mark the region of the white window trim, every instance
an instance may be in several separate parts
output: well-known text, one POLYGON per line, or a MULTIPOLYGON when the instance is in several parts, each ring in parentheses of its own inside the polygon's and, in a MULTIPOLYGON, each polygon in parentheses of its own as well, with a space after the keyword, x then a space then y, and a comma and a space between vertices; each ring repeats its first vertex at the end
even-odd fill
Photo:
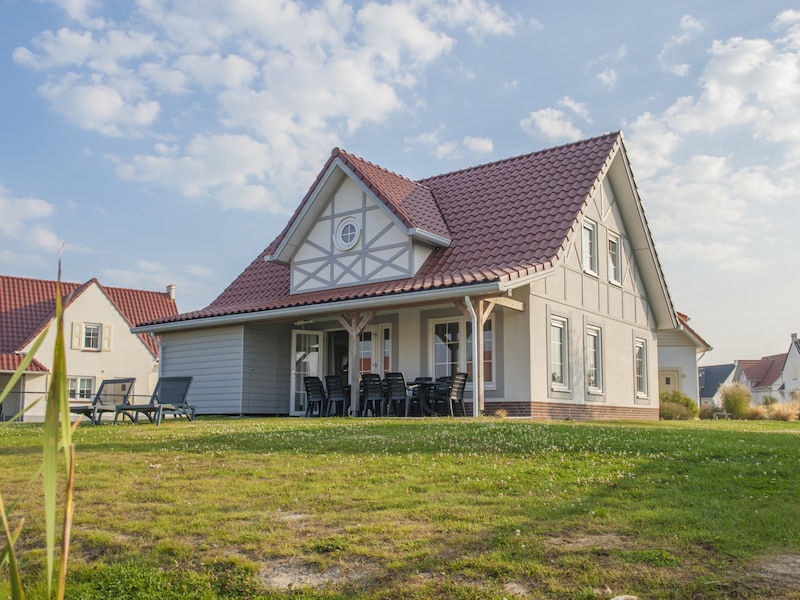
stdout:
POLYGON ((602 395, 604 382, 604 361, 602 328, 592 325, 588 325, 586 331, 586 383, 588 393, 594 395, 602 395), (589 364, 589 358, 592 348, 590 340, 593 336, 596 340, 595 367, 595 385, 590 385, 589 364))
MULTIPOLYGON (((445 323, 459 323, 459 333, 463 332, 463 340, 459 340, 457 371, 467 373, 467 347, 472 345, 467 343, 467 324, 471 325, 471 320, 465 317, 452 316, 433 319, 429 320, 428 346, 429 354, 429 373, 434 374, 436 365, 435 346, 435 325, 445 323)), ((484 390, 496 390, 495 374, 497 370, 496 336, 497 334, 495 317, 493 313, 487 320, 492 331, 490 351, 492 356, 492 374, 484 373, 484 390)), ((474 383, 470 379, 466 385, 466 389, 472 389, 474 383)))
POLYGON ((581 241, 582 247, 582 255, 583 271, 596 277, 598 276, 598 228, 597 223, 585 217, 583 221, 581 241), (590 255, 586 244, 586 235, 588 231, 592 246, 592 252, 590 255))
POLYGON ((550 386, 553 391, 564 392, 570 390, 569 384, 570 380, 569 358, 570 354, 569 349, 569 319, 555 315, 551 315, 549 321, 548 332, 549 354, 548 352, 549 364, 549 371, 550 386), (554 381, 555 372, 553 369, 554 364, 553 341, 553 327, 561 328, 561 358, 562 381, 554 381))
POLYGON ((335 230, 333 241, 336 248, 342 251, 346 251, 350 250, 356 246, 361 236, 361 227, 359 221, 354 217, 346 217, 339 222, 335 230), (345 229, 352 225, 353 229, 353 236, 351 240, 346 240, 343 238, 345 229))
POLYGON ((70 401, 90 401, 94 395, 95 389, 95 377, 83 377, 77 376, 75 377, 68 377, 68 396, 70 401), (89 396, 84 398, 80 397, 81 382, 89 382, 89 396))
POLYGON ((610 233, 608 241, 608 278, 610 283, 618 286, 622 285, 621 281, 622 259, 622 242, 621 237, 616 234, 610 233), (612 259, 611 246, 612 242, 616 244, 616 260, 612 259), (612 266, 616 271, 616 279, 612 274, 612 266))
POLYGON ((649 398, 648 360, 648 352, 646 339, 638 338, 634 338, 634 389, 637 398, 649 398), (636 367, 637 359, 637 352, 640 347, 642 350, 642 361, 641 370, 642 386, 643 390, 640 390, 639 381, 636 367))

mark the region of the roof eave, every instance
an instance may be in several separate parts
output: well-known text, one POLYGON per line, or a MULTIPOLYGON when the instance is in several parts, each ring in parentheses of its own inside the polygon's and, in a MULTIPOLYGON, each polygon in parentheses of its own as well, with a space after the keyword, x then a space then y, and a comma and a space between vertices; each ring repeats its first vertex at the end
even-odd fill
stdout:
POLYGON ((498 280, 486 283, 463 285, 411 292, 403 292, 381 296, 320 303, 302 306, 256 311, 209 317, 200 317, 184 321, 137 326, 130 330, 134 333, 153 333, 157 334, 174 331, 242 324, 254 321, 272 321, 292 319, 300 317, 393 307, 404 305, 424 303, 460 298, 466 295, 482 295, 506 291, 498 280))

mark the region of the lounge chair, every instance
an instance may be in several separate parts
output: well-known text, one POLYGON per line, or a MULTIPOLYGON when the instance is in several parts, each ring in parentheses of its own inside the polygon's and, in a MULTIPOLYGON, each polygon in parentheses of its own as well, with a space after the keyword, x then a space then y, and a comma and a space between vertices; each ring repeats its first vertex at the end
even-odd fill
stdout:
POLYGON ((116 412, 117 406, 129 404, 129 399, 132 393, 135 381, 135 378, 121 378, 117 379, 103 380, 100 385, 91 402, 88 406, 70 406, 70 413, 86 416, 93 425, 99 424, 102 417, 103 413, 114 413, 116 422, 116 412))
POLYGON ((139 413, 144 413, 148 418, 150 422, 158 426, 165 415, 170 414, 177 418, 185 416, 190 420, 194 420, 195 414, 195 407, 187 403, 186 399, 192 380, 191 376, 181 376, 177 377, 161 377, 158 381, 148 404, 139 405, 126 403, 117 406, 115 410, 114 424, 120 414, 127 416, 137 424, 139 413))

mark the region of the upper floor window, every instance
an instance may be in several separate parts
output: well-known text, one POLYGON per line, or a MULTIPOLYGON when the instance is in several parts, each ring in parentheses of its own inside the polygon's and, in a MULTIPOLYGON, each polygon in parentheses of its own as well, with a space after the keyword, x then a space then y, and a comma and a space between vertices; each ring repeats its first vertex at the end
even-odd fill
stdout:
POLYGON ((620 238, 613 234, 609 236, 608 245, 608 278, 611 283, 621 284, 621 245, 620 238))
POLYGON ((564 318, 552 316, 550 324, 550 342, 551 383, 553 389, 568 389, 568 321, 564 318))
POLYGON ((598 270, 597 265, 598 260, 597 253, 597 224, 587 219, 584 219, 583 226, 583 270, 596 275, 598 270))
POLYGON ((110 351, 111 347, 111 328, 110 324, 72 322, 71 348, 79 350, 96 351, 110 351))

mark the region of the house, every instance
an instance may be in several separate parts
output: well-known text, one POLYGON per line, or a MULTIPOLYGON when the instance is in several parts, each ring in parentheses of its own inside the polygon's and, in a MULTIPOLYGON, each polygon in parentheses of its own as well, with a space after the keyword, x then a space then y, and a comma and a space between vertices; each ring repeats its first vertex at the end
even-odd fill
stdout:
POLYGON ((787 353, 762 357, 757 360, 742 360, 736 361, 736 368, 734 373, 733 380, 747 386, 751 392, 751 404, 759 405, 764 403, 764 398, 771 397, 781 401, 783 397, 783 372, 787 359, 787 353))
MULTIPOLYGON (((100 380, 121 377, 136 377, 134 394, 149 397, 158 377, 158 343, 152 336, 145 334, 132 334, 129 329, 138 322, 169 317, 178 314, 172 285, 165 293, 103 286, 95 278, 82 284, 62 283, 65 331, 66 357, 70 398, 77 402, 90 401, 100 380)), ((55 320, 56 282, 0 275, 0 389, 4 388, 39 334, 55 320)), ((55 339, 55 328, 51 328, 39 350, 8 398, 1 404, 3 418, 9 419, 47 392, 55 339)), ((45 403, 39 402, 24 415, 24 420, 43 420, 45 403)))
POLYGON ((783 401, 796 401, 800 400, 800 379, 797 372, 800 371, 800 342, 796 333, 791 333, 791 342, 786 357, 782 372, 783 390, 783 401))
POLYGON ((679 328, 658 332, 659 392, 680 391, 692 399, 695 403, 700 404, 700 394, 698 380, 698 368, 697 363, 712 347, 689 326, 689 317, 681 312, 677 312, 679 328))
POLYGON ((620 132, 415 181, 335 148, 283 231, 209 306, 201 310, 140 324, 133 331, 162 335, 161 375, 193 375, 189 400, 201 414, 303 414, 305 408, 304 375, 342 374, 353 386, 352 406, 356 406, 358 373, 400 371, 409 379, 419 376, 439 377, 459 371, 469 373, 468 414, 492 414, 502 409, 512 416, 564 419, 658 419, 658 338, 681 327, 674 311, 620 132))
POLYGON ((720 387, 728 384, 733 381, 733 376, 736 365, 732 363, 727 364, 706 366, 699 367, 699 385, 700 401, 697 406, 722 407, 722 401, 719 391, 720 387))

